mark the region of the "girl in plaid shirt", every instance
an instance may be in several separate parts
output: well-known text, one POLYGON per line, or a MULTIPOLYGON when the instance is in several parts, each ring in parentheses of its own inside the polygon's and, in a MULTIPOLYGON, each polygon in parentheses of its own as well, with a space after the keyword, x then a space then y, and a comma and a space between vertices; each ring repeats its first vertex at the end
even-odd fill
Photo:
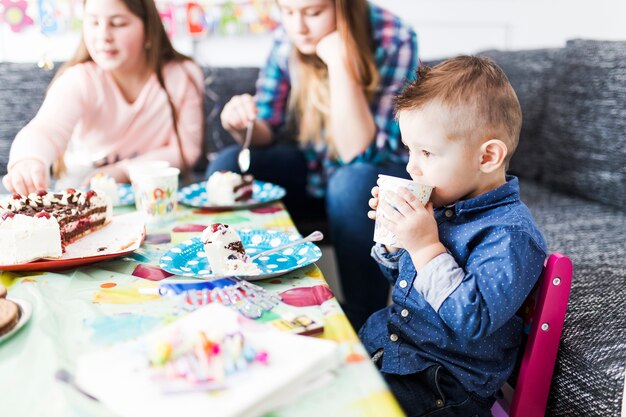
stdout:
MULTIPOLYGON (((406 163, 398 126, 393 113, 392 99, 414 76, 417 63, 417 44, 415 32, 398 18, 385 10, 364 0, 278 0, 283 25, 276 31, 274 45, 257 82, 257 91, 254 97, 246 94, 233 97, 224 107, 220 117, 223 126, 240 143, 249 123, 253 121, 251 172, 258 179, 279 184, 287 188, 285 203, 296 221, 323 215, 327 216, 338 261, 347 315, 357 329, 371 313, 385 305, 388 289, 369 253, 374 227, 362 213, 367 204, 369 191, 379 173, 407 177, 404 167, 406 163)), ((222 151, 209 167, 208 175, 219 170, 238 171, 236 160, 239 146, 233 146, 222 151)))

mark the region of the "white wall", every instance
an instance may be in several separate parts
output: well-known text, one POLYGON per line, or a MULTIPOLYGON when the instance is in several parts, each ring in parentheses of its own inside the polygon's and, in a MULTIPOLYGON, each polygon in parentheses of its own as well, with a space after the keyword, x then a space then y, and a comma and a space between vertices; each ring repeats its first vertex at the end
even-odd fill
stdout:
MULTIPOLYGON (((426 60, 463 53, 472 53, 489 48, 506 49, 526 49, 563 46, 567 39, 580 38, 626 40, 626 0, 596 0, 592 2, 579 0, 390 0, 372 0, 400 15, 414 26, 418 34, 421 58, 426 60)), ((230 37, 216 36, 195 44, 185 39, 175 40, 175 46, 184 52, 193 54, 199 62, 205 64, 229 66, 259 66, 266 58, 271 42, 271 35, 230 37)), ((67 59, 75 49, 79 35, 75 33, 47 38, 33 29, 14 35, 6 25, 0 25, 0 61, 37 62, 46 52, 51 59, 59 61, 67 59)))

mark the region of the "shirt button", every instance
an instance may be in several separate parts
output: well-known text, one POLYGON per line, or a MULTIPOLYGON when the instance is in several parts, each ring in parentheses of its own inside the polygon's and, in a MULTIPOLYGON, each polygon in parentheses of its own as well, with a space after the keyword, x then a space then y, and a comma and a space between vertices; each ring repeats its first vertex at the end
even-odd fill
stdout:
POLYGON ((402 280, 399 282, 399 286, 404 289, 405 288, 406 288, 408 284, 406 280, 402 280))
POLYGON ((407 309, 403 309, 400 314, 401 314, 402 317, 407 317, 409 315, 409 311, 407 309))
POLYGON ((398 340, 398 336, 396 334, 392 334, 390 335, 390 339, 392 342, 396 342, 398 340))
POLYGON ((454 211, 450 209, 448 209, 444 211, 444 213, 445 217, 449 218, 453 217, 454 213, 454 211))

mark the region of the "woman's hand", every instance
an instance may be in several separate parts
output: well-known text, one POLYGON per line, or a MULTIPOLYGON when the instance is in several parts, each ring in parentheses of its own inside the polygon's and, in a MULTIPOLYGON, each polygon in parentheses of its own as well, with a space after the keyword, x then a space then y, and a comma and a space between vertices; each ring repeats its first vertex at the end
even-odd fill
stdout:
POLYGON ((338 32, 334 31, 322 38, 316 46, 316 55, 328 66, 332 66, 343 62, 344 58, 344 46, 341 40, 341 38, 338 32))
POLYGON ((253 97, 247 93, 242 95, 234 96, 225 105, 220 115, 220 118, 223 128, 232 134, 235 139, 242 143, 245 136, 245 130, 251 120, 255 120, 258 111, 253 97))
POLYGON ((429 202, 424 206, 415 195, 402 186, 397 193, 390 191, 386 192, 386 201, 381 202, 380 209, 384 215, 378 218, 382 225, 395 234, 399 245, 408 251, 417 270, 421 269, 427 263, 439 254, 447 252, 445 248, 439 239, 437 225, 434 215, 433 205, 429 202))
POLYGON ((20 161, 15 164, 3 179, 3 184, 9 191, 25 195, 41 190, 47 190, 50 183, 50 176, 49 171, 43 162, 35 159, 26 159, 20 161))
POLYGON ((113 177, 117 183, 128 183, 129 181, 127 170, 118 164, 109 164, 101 167, 93 171, 87 176, 84 179, 82 183, 83 186, 89 186, 92 177, 96 176, 98 174, 107 175, 113 177))

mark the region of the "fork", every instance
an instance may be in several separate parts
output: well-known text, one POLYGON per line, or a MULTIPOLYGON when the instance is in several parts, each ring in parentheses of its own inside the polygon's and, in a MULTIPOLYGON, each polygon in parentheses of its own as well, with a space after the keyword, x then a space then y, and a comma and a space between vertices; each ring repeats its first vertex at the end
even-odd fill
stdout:
POLYGON ((324 237, 323 233, 319 231, 315 231, 305 237, 286 244, 284 245, 260 252, 250 257, 250 261, 257 259, 262 256, 270 254, 293 246, 296 246, 302 243, 309 242, 321 241, 324 237))

